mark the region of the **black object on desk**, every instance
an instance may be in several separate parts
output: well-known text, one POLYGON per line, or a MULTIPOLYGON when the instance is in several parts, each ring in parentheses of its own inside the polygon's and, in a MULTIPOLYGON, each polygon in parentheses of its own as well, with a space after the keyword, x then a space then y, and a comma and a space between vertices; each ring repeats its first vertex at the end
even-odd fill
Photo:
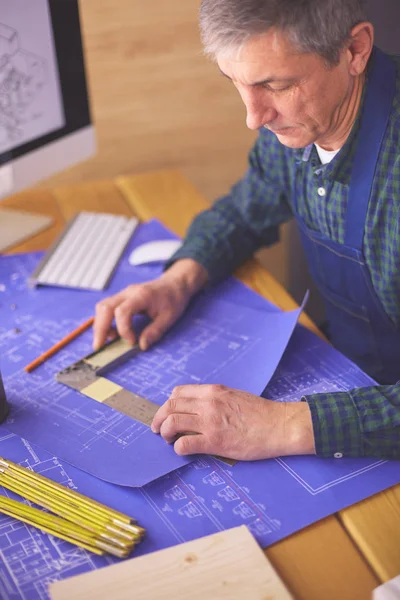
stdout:
POLYGON ((8 414, 9 410, 9 406, 6 397, 6 395, 2 379, 1 372, 0 373, 0 423, 2 423, 6 418, 8 414))

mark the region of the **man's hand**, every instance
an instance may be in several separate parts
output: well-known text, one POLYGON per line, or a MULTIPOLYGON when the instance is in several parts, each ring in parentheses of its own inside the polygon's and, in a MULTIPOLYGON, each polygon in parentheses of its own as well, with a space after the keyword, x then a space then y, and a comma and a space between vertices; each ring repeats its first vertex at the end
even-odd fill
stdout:
POLYGON ((115 295, 105 299, 97 304, 94 326, 94 337, 93 346, 96 351, 104 344, 110 332, 112 323, 115 317, 116 327, 119 335, 133 345, 137 342, 132 326, 132 318, 135 314, 146 313, 153 322, 145 328, 140 336, 139 345, 142 350, 146 350, 161 338, 164 334, 178 319, 184 311, 193 295, 202 288, 207 279, 207 272, 201 265, 190 259, 182 259, 170 267, 159 279, 141 284, 131 285, 115 295))
POLYGON ((184 455, 200 453, 217 455, 238 460, 256 460, 287 455, 315 454, 313 430, 310 411, 306 402, 289 403, 270 401, 243 391, 235 390, 219 385, 188 385, 174 388, 170 399, 157 411, 152 424, 152 431, 160 434, 169 443, 174 443, 174 449, 178 455, 184 455))

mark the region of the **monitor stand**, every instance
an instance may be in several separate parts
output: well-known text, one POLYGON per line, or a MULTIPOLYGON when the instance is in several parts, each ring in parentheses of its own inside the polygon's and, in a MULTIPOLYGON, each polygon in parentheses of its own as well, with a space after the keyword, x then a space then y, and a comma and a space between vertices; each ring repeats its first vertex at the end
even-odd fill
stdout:
POLYGON ((54 222, 52 218, 44 215, 36 214, 18 210, 11 210, 7 208, 0 208, 0 253, 11 247, 33 236, 47 228, 54 222))

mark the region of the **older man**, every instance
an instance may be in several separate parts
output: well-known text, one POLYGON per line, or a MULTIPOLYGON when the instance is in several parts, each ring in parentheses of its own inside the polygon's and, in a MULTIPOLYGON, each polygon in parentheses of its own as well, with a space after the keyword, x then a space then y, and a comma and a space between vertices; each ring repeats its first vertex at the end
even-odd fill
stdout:
POLYGON ((212 453, 238 459, 257 459, 292 454, 317 454, 321 456, 374 456, 400 458, 400 360, 400 60, 388 57, 373 46, 373 27, 366 19, 361 0, 202 0, 200 19, 205 51, 214 57, 222 74, 234 84, 247 108, 247 126, 260 132, 250 155, 248 171, 226 196, 194 220, 183 245, 160 280, 129 288, 98 304, 95 325, 95 348, 103 343, 114 316, 120 335, 134 343, 130 318, 139 311, 146 311, 153 320, 139 339, 143 350, 159 339, 180 316, 190 300, 207 282, 215 283, 229 274, 259 248, 277 240, 277 227, 294 214, 298 221, 310 269, 325 301, 330 338, 335 345, 381 384, 347 392, 310 395, 294 403, 275 403, 244 392, 211 385, 177 387, 153 420, 152 429, 174 445, 177 454, 212 453))

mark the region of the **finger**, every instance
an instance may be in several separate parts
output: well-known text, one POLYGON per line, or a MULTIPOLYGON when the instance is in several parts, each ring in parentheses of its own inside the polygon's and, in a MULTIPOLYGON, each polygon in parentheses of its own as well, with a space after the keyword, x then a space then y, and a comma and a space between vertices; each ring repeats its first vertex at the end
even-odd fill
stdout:
POLYGON ((115 340, 119 337, 118 334, 117 330, 113 327, 111 327, 108 333, 107 337, 107 341, 111 341, 115 340))
POLYGON ((142 351, 147 350, 154 344, 161 339, 166 332, 176 320, 177 316, 176 318, 170 311, 165 311, 157 316, 152 323, 145 328, 140 336, 139 345, 142 351))
POLYGON ((136 314, 147 311, 149 302, 149 295, 139 290, 137 291, 132 291, 123 301, 119 303, 115 310, 115 320, 118 333, 124 339, 133 345, 136 343, 136 337, 132 327, 132 317, 136 314))
POLYGON ((93 346, 95 350, 99 349, 105 343, 113 321, 115 308, 121 300, 120 293, 96 304, 95 311, 95 320, 93 326, 93 346))
POLYGON ((201 427, 202 423, 198 415, 175 413, 168 416, 162 424, 160 430, 160 434, 167 443, 173 443, 178 435, 187 433, 194 434, 201 433, 201 427))
POLYGON ((185 435, 180 437, 174 444, 174 449, 176 453, 181 456, 195 454, 212 454, 213 452, 207 439, 202 433, 197 435, 185 435))
POLYGON ((192 399, 179 398, 177 402, 174 398, 170 398, 163 406, 161 406, 155 415, 152 422, 151 428, 154 433, 160 433, 160 430, 163 423, 170 415, 175 413, 190 414, 194 415, 198 414, 196 400, 192 399))

